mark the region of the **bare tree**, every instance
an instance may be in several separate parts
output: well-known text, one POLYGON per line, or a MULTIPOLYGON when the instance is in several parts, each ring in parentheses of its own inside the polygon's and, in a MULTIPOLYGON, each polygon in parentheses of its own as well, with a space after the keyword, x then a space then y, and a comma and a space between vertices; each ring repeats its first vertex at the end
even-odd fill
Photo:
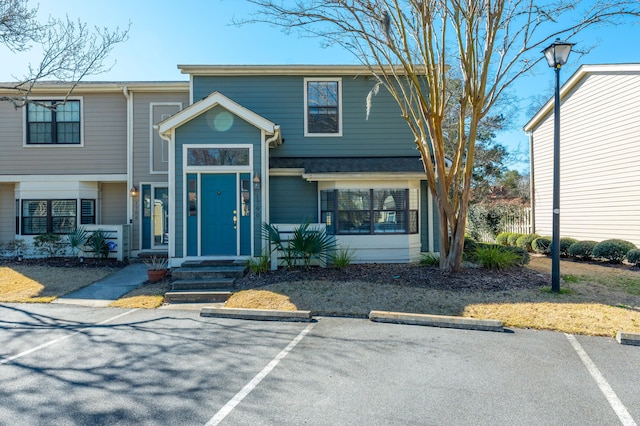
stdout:
POLYGON ((22 107, 28 102, 28 98, 36 82, 47 79, 62 81, 69 83, 64 101, 83 78, 108 71, 112 65, 105 64, 105 60, 116 44, 127 41, 129 28, 122 30, 95 27, 92 31, 85 22, 73 21, 68 18, 62 19, 49 18, 45 24, 37 20, 37 8, 30 8, 28 0, 0 0, 0 43, 14 53, 24 52, 38 45, 42 50, 42 59, 38 65, 30 64, 25 74, 20 77, 14 76, 15 82, 0 84, 0 88, 7 94, 0 95, 0 101, 9 101, 16 107, 22 107))
POLYGON ((475 145, 480 123, 516 78, 531 70, 542 58, 541 50, 558 37, 568 39, 586 28, 596 25, 619 23, 624 17, 640 15, 640 3, 635 0, 378 0, 307 0, 287 1, 247 0, 259 6, 259 10, 249 22, 266 22, 280 26, 287 30, 297 29, 308 35, 321 37, 329 44, 338 44, 351 51, 374 75, 379 85, 385 87, 395 99, 415 138, 415 143, 421 154, 430 190, 436 199, 440 221, 440 269, 448 271, 459 271, 461 267, 466 219, 475 157, 475 145), (454 100, 457 105, 456 145, 451 162, 445 156, 445 132, 447 127, 449 95, 448 85, 452 76, 462 82, 461 94, 454 100))

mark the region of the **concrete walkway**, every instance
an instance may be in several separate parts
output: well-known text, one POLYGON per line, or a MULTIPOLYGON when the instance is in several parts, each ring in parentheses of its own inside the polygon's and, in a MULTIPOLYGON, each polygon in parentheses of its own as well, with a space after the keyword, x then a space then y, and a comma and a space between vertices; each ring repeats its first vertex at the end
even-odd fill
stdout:
POLYGON ((142 263, 133 263, 95 283, 74 292, 61 297, 51 303, 78 305, 93 307, 103 307, 108 305, 130 291, 138 287, 148 280, 147 273, 147 267, 142 263))

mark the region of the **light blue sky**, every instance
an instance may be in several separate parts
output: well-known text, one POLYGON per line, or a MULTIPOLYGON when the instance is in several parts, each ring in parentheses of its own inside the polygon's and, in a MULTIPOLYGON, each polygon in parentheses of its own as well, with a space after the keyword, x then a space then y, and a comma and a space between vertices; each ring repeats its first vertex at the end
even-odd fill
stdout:
MULTIPOLYGON (((175 66, 182 64, 353 64, 358 63, 351 54, 337 47, 327 49, 321 47, 320 40, 312 38, 299 38, 296 34, 286 35, 280 29, 264 24, 254 24, 238 27, 231 25, 232 18, 247 18, 255 8, 243 0, 111 0, 107 3, 88 0, 40 0, 40 14, 45 20, 47 16, 78 18, 92 25, 113 27, 131 24, 130 39, 124 44, 117 46, 111 56, 116 62, 110 72, 90 78, 91 80, 126 81, 151 81, 186 80, 187 76, 181 74, 175 66)), ((640 25, 628 25, 591 29, 572 40, 581 46, 598 44, 590 53, 582 57, 573 56, 561 72, 563 82, 582 64, 617 63, 640 63, 640 50, 637 45, 640 40, 640 25)), ((521 130, 527 119, 528 98, 539 93, 553 93, 553 71, 541 62, 535 74, 522 79, 513 86, 513 91, 521 100, 521 112, 515 121, 513 130, 499 134, 499 141, 513 151, 528 152, 528 138, 521 130)), ((37 51, 16 55, 0 47, 0 81, 8 81, 23 74, 29 61, 37 62, 37 51)), ((528 168, 528 162, 509 165, 524 172, 528 168)))

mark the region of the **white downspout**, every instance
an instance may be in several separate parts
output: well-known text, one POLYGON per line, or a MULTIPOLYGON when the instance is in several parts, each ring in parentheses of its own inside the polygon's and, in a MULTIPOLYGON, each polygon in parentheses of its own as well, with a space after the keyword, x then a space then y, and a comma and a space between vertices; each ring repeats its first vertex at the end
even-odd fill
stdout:
POLYGON ((132 188, 134 180, 133 173, 133 137, 132 133, 133 127, 133 93, 130 93, 126 85, 123 88, 123 94, 127 101, 127 185, 126 189, 127 193, 127 222, 133 226, 133 201, 131 196, 129 196, 129 190, 132 188))

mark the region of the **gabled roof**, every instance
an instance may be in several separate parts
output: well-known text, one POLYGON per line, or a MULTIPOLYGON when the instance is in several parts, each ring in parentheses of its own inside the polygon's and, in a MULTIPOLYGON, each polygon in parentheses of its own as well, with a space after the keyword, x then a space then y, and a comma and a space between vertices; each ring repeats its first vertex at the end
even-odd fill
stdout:
POLYGON ((184 109, 163 121, 157 125, 160 134, 166 136, 174 129, 215 107, 220 106, 256 127, 264 131, 269 135, 279 135, 279 126, 272 122, 230 99, 219 92, 213 92, 208 96, 184 109))
MULTIPOLYGON (((622 73, 640 73, 640 64, 601 64, 599 65, 582 65, 565 83, 560 90, 560 96, 563 100, 576 85, 590 74, 601 73, 605 74, 622 73)), ((554 106, 554 97, 552 97, 531 119, 523 128, 525 132, 532 132, 547 116, 553 112, 554 106)))

